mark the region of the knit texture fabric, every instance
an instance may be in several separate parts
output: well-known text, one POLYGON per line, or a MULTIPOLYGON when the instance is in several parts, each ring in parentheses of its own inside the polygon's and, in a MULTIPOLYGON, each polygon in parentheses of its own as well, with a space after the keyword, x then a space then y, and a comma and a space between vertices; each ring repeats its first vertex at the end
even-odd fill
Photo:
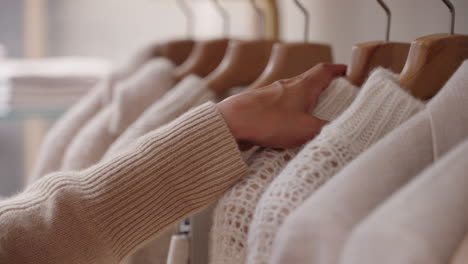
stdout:
POLYGON ((216 97, 214 93, 207 87, 202 79, 194 75, 192 75, 185 78, 178 84, 168 92, 159 100, 146 109, 146 111, 133 123, 125 131, 112 145, 105 154, 105 158, 119 152, 120 149, 124 148, 139 137, 173 120, 185 112, 196 106, 200 105, 209 101, 214 101, 216 97))
POLYGON ((0 202, 0 263, 45 264, 61 264, 66 263, 87 264, 91 263, 108 264, 115 264, 159 234, 163 230, 190 215, 201 210, 217 199, 240 178, 245 175, 247 168, 241 157, 237 144, 216 105, 212 103, 207 103, 183 115, 163 128, 149 133, 114 158, 78 172, 57 172, 44 177, 16 196, 0 202))
POLYGON ((468 167, 466 160, 468 153, 468 141, 466 140, 418 176, 388 199, 354 229, 344 248, 340 263, 345 264, 391 264, 395 263, 406 264, 420 263, 431 264, 442 264, 449 263, 468 230, 468 179, 467 175, 468 167))
POLYGON ((61 170, 77 170, 84 169, 96 163, 100 160, 114 140, 152 103, 164 95, 174 84, 174 80, 172 74, 174 67, 172 63, 165 59, 154 59, 146 64, 135 74, 130 78, 120 83, 115 89, 115 95, 111 103, 103 109, 80 130, 66 151, 63 160, 61 170))
MULTIPOLYGON (((247 162, 249 169, 247 176, 243 178, 219 200, 213 215, 213 224, 211 232, 210 258, 210 262, 214 264, 217 263, 231 264, 245 263, 246 255, 247 236, 249 228, 256 205, 261 195, 273 179, 294 156, 296 155, 300 148, 281 150, 265 148, 255 152, 247 162)), ((351 84, 344 78, 338 78, 331 83, 329 87, 322 92, 317 105, 314 111, 314 115, 322 119, 330 121, 337 117, 340 114, 351 104, 359 90, 351 84)))
POLYGON ((398 86, 395 75, 388 71, 380 68, 373 72, 350 107, 332 123, 324 127, 319 135, 305 146, 274 180, 262 196, 256 207, 248 236, 248 252, 247 263, 269 263, 272 252, 273 241, 281 225, 289 214, 324 183, 346 165, 387 133, 405 121, 424 107, 423 103, 414 98, 398 86))
MULTIPOLYGON (((187 77, 176 86, 166 93, 161 99, 154 103, 114 142, 105 155, 104 158, 112 157, 140 137, 166 124, 180 116, 180 115, 194 107, 215 99, 215 94, 207 87, 202 79, 194 75, 187 77)), ((176 233, 177 228, 175 226, 167 229, 163 232, 146 246, 140 249, 131 256, 129 258, 126 263, 145 264, 149 264, 166 263, 172 235, 176 233)))
POLYGON ((427 103, 424 109, 375 144, 338 173, 334 177, 296 209, 285 221, 276 236, 272 259, 272 263, 298 263, 337 264, 345 243, 354 228, 373 211, 393 194, 409 182, 426 168, 438 160, 455 146, 460 144, 468 135, 468 88, 468 60, 457 71, 444 86, 438 94, 427 103))

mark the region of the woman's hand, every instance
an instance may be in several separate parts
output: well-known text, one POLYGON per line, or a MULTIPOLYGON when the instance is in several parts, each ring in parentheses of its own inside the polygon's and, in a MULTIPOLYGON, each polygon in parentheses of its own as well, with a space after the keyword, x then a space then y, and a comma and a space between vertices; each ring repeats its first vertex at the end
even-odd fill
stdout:
POLYGON ((300 146, 317 135, 326 122, 315 117, 311 114, 317 103, 318 98, 321 93, 330 83, 336 77, 344 75, 346 71, 346 65, 326 64, 319 64, 308 71, 291 79, 281 80, 270 85, 238 94, 217 104, 232 133, 242 147, 245 143, 276 148, 288 148, 300 146))

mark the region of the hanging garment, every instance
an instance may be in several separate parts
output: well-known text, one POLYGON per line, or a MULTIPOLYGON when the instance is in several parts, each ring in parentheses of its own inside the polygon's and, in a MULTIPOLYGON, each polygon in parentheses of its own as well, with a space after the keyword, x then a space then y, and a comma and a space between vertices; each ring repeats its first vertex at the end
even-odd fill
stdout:
POLYGON ((190 258, 189 254, 190 250, 190 239, 187 235, 183 234, 179 235, 174 235, 171 240, 170 249, 168 256, 167 264, 189 264, 190 258))
MULTIPOLYGON (((279 174, 283 167, 296 155, 300 148, 281 150, 265 148, 256 152, 247 162, 249 169, 247 176, 243 178, 219 200, 214 212, 213 219, 213 225, 211 230, 210 261, 212 264, 221 263, 225 264, 232 263, 245 263, 247 239, 248 229, 257 203, 261 195, 275 176, 279 174)), ((358 88, 349 83, 345 78, 337 78, 324 91, 320 96, 317 106, 314 111, 314 115, 323 120, 333 120, 345 110, 352 102, 358 92, 358 88)))
POLYGON ((99 161, 112 143, 133 121, 135 121, 146 108, 165 94, 174 84, 174 80, 172 74, 174 66, 171 62, 165 59, 159 58, 151 61, 146 64, 135 74, 115 87, 115 95, 111 103, 103 109, 81 129, 75 137, 66 151, 62 164, 61 170, 77 170, 84 169, 94 164, 99 161))
POLYGON ((30 174, 27 179, 28 184, 49 173, 59 170, 61 166, 63 157, 67 148, 80 129, 111 101, 114 86, 118 82, 127 78, 136 72, 143 63, 145 61, 149 60, 157 47, 153 45, 143 49, 130 59, 128 63, 113 70, 107 75, 102 80, 55 122, 46 135, 37 156, 37 160, 30 174))
MULTIPOLYGON (((215 99, 215 94, 207 87, 202 79, 193 75, 187 77, 169 91, 160 99, 147 108, 143 114, 129 127, 125 131, 112 145, 107 152, 104 158, 108 158, 113 156, 118 153, 138 138, 168 123, 192 108, 215 99)), ((166 263, 172 235, 176 233, 177 228, 175 226, 166 230, 146 246, 139 250, 129 257, 128 264, 135 263, 135 264, 166 263)))
POLYGON ((184 79, 161 98, 146 109, 142 115, 133 123, 125 131, 112 145, 108 150, 104 157, 109 157, 119 152, 119 150, 126 147, 139 137, 168 123, 190 109, 209 101, 213 101, 216 99, 216 95, 206 86, 204 80, 194 75, 190 75, 184 79))
POLYGON ((413 97, 397 85, 395 74, 380 68, 372 73, 360 92, 349 108, 333 122, 323 128, 320 134, 305 146, 301 151, 284 169, 273 181, 262 196, 256 207, 254 215, 249 231, 247 248, 249 249, 247 263, 269 263, 271 258, 273 242, 280 227, 288 215, 302 203, 323 184, 361 153, 367 149, 386 134, 401 124, 424 107, 423 103, 413 97))
POLYGON ((456 252, 453 257, 452 261, 449 263, 454 264, 466 264, 468 259, 468 236, 465 236, 465 237, 464 241, 460 244, 456 252))
POLYGON ((357 263, 362 264, 374 263, 385 264, 389 263, 410 264, 414 263, 435 264, 444 264, 449 263, 458 246, 462 241, 468 230, 468 163, 466 162, 468 154, 468 140, 452 150, 439 161, 419 175, 412 181, 380 206, 373 212, 354 229, 344 248, 340 263, 345 264, 357 263))
POLYGON ((344 244, 353 228, 376 207, 425 168, 435 161, 468 136, 468 88, 468 60, 458 70, 439 93, 427 104, 425 109, 400 126, 351 163, 305 202, 289 216, 279 231, 274 245, 273 256, 273 263, 316 263, 337 264, 344 244))
POLYGON ((117 263, 166 228, 202 209, 217 199, 246 173, 247 169, 239 153, 238 145, 217 106, 212 103, 207 103, 188 112, 161 129, 149 133, 110 160, 80 171, 64 171, 50 174, 33 184, 20 194, 0 202, 0 221, 2 228, 0 235, 0 263, 43 264, 48 263, 100 263, 104 264, 117 263))

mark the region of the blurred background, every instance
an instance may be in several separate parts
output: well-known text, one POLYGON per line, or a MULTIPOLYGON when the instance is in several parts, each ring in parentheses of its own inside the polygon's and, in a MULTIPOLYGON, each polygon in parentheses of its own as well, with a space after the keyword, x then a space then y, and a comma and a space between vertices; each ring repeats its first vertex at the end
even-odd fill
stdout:
MULTIPOLYGON (((0 87, 12 73, 36 71, 39 67, 41 74, 60 74, 77 72, 88 77, 86 85, 90 86, 113 67, 123 63, 139 49, 149 43, 185 37, 187 33, 184 14, 173 0, 0 0, 0 87), (61 58, 51 62, 50 58, 61 58)), ((43 136, 52 123, 81 95, 77 93, 73 98, 54 107, 48 103, 38 106, 21 101, 21 108, 9 108, 0 113, 0 195, 9 195, 21 189, 24 178, 34 161, 43 136)), ((349 61, 352 44, 384 39, 386 20, 385 14, 375 0, 301 0, 310 15, 309 41, 332 44, 335 62, 345 63, 349 61)), ((418 37, 435 33, 445 33, 449 31, 450 14, 441 0, 386 0, 387 4, 392 11, 391 40, 409 42, 418 37)), ((259 19, 248 0, 218 0, 229 13, 230 20, 229 37, 240 39, 260 38, 258 27, 259 19)), ((194 33, 195 39, 209 39, 223 36, 222 21, 211 0, 188 0, 195 15, 194 33)), ((278 16, 279 38, 284 41, 303 41, 304 19, 292 0, 276 0, 278 16)), ((468 0, 452 0, 456 10, 455 32, 461 34, 468 34, 468 0)))

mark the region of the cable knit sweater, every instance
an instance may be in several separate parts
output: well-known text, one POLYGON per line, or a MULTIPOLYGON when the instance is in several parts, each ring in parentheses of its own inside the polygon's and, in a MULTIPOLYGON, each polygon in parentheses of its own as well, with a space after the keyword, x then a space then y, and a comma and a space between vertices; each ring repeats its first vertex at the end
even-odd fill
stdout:
MULTIPOLYGON (((243 178, 230 190, 220 199, 213 213, 213 224, 211 232, 210 259, 210 263, 236 264, 241 263, 245 263, 248 228, 252 219, 256 204, 261 195, 273 179, 289 161, 296 155, 300 148, 282 150, 270 149, 266 148, 258 151, 247 161, 249 168, 247 176, 243 178)), ((340 114, 349 106, 356 96, 358 89, 351 84, 344 78, 338 78, 333 81, 327 89, 320 96, 317 106, 314 111, 314 115, 325 120, 332 120, 340 114)))
POLYGON ((270 185, 257 204, 253 219, 249 231, 247 248, 249 249, 247 263, 269 263, 275 236, 287 216, 318 188, 352 160, 386 134, 423 108, 423 104, 401 89, 396 82, 396 76, 384 69, 379 69, 373 72, 352 104, 343 114, 330 124, 324 127, 319 135, 305 146, 297 156, 293 159, 270 185))
POLYGON ((115 95, 111 103, 103 109, 81 129, 75 137, 66 151, 63 160, 61 170, 77 170, 84 169, 94 164, 100 160, 114 140, 134 121, 138 118, 143 111, 156 100, 165 94, 174 84, 172 73, 174 66, 171 62, 165 59, 154 59, 146 64, 135 74, 130 78, 119 84, 115 89, 115 95))
POLYGON ((439 161, 419 175, 407 185, 398 191, 356 227, 345 246, 340 263, 345 264, 388 264, 398 263, 403 264, 423 263, 428 264, 444 264, 449 263, 468 230, 468 165, 467 161, 468 151, 468 142, 466 139, 462 144, 452 150, 439 161))
POLYGON ((379 205, 428 166, 438 160, 452 148, 468 137, 468 88, 468 60, 458 70, 436 96, 430 100, 424 109, 389 134, 357 158, 293 212, 287 219, 276 236, 273 253, 273 263, 302 263, 337 264, 345 243, 353 229, 379 205))
POLYGON ((190 109, 206 102, 211 101, 216 99, 216 95, 207 87, 202 79, 194 75, 192 75, 185 78, 159 100, 146 109, 146 111, 129 127, 125 131, 112 145, 106 153, 104 157, 109 157, 116 153, 121 149, 126 147, 133 141, 139 137, 173 120, 190 109))
POLYGON ((81 171, 69 172, 59 172, 47 175, 16 196, 0 202, 0 263, 44 264, 83 263, 115 264, 156 236, 167 227, 202 209, 214 201, 246 173, 246 167, 240 155, 237 144, 215 104, 207 103, 183 115, 163 128, 154 131, 146 135, 111 159, 81 171))
POLYGON ((41 146, 38 157, 31 174, 28 176, 27 183, 29 184, 49 173, 54 172, 59 170, 61 166, 63 157, 67 148, 80 129, 100 111, 105 106, 111 101, 113 90, 115 84, 127 78, 133 74, 147 61, 157 52, 158 48, 157 44, 152 44, 137 52, 127 63, 115 69, 66 112, 49 130, 41 146))

